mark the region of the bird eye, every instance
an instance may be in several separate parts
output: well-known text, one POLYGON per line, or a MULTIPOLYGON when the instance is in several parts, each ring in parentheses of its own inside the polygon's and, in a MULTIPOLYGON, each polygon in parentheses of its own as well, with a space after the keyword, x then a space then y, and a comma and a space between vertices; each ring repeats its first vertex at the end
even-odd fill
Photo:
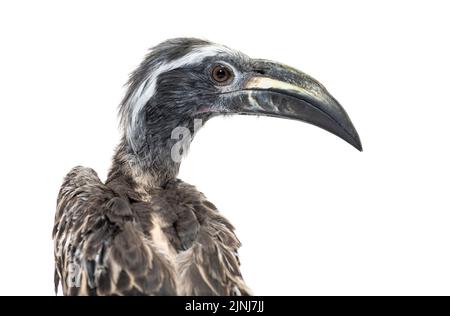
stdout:
POLYGON ((212 72, 212 78, 215 82, 220 84, 222 85, 228 83, 233 77, 233 72, 227 67, 223 65, 220 64, 213 67, 212 72))

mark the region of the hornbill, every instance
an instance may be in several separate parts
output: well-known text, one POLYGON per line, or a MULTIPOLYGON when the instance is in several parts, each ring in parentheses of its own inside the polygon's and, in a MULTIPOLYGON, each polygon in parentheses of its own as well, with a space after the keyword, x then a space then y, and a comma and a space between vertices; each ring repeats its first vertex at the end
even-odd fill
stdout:
POLYGON ((57 208, 53 233, 55 262, 55 291, 61 281, 63 295, 247 295, 252 294, 241 276, 237 251, 240 244, 229 221, 194 187, 177 178, 180 165, 180 155, 185 153, 196 128, 214 116, 234 114, 271 116, 308 122, 335 134, 358 149, 362 149, 359 137, 346 112, 318 81, 302 72, 282 64, 260 59, 252 59, 241 53, 224 46, 193 38, 179 38, 165 41, 152 49, 130 77, 127 91, 119 109, 122 137, 116 150, 106 182, 101 181, 94 170, 79 166, 72 169, 65 177, 57 199, 57 208))

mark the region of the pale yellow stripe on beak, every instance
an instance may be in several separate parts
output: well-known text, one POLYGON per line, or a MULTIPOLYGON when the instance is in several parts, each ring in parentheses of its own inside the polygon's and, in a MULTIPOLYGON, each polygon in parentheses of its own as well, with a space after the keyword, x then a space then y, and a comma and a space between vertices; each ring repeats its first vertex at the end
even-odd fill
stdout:
POLYGON ((267 77, 253 77, 248 80, 245 86, 245 89, 276 89, 292 91, 298 92, 298 93, 309 96, 313 98, 318 98, 323 99, 321 95, 313 93, 299 86, 286 82, 274 79, 267 77))

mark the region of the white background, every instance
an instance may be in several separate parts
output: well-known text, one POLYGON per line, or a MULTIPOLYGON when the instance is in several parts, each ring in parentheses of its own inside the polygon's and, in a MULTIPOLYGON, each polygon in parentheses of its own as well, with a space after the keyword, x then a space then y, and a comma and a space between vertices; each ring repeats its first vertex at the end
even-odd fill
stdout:
POLYGON ((141 60, 149 47, 171 37, 190 36, 205 38, 242 51, 250 56, 276 60, 298 68, 319 79, 347 110, 360 134, 364 148, 362 154, 333 135, 312 126, 297 122, 271 118, 237 117, 212 120, 199 132, 182 167, 180 178, 197 186, 232 221, 243 244, 240 253, 244 278, 256 295, 351 295, 450 294, 449 119, 450 29, 449 8, 445 1, 229 1, 1 1, 0 6, 0 126, 1 143, 0 294, 53 295, 53 259, 51 235, 57 193, 63 177, 71 167, 79 164, 92 167, 105 179, 114 147, 118 142, 117 110, 128 75, 141 60))

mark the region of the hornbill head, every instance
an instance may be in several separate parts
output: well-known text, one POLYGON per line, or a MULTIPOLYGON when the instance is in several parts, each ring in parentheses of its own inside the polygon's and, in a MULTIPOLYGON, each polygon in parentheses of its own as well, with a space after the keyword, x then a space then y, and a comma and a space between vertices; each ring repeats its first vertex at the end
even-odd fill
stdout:
POLYGON ((186 127, 193 130, 195 118, 205 121, 214 116, 231 114, 258 115, 292 119, 307 122, 322 128, 336 135, 349 143, 359 150, 363 150, 358 134, 345 110, 319 82, 305 73, 280 63, 259 59, 252 59, 237 51, 207 41, 189 38, 180 38, 166 41, 153 48, 130 78, 128 91, 121 105, 121 117, 125 138, 134 153, 141 154, 170 146, 177 140, 172 138, 172 131, 177 127, 186 127))

